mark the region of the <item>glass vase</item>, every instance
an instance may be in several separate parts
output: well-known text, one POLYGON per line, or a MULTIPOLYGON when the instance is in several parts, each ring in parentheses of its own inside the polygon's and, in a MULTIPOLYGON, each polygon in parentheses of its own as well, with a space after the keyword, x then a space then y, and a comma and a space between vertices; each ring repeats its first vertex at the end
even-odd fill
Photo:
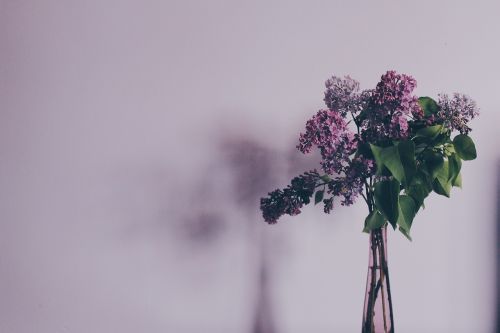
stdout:
POLYGON ((369 261, 366 288, 363 314, 362 333, 394 333, 393 312, 387 260, 387 230, 385 226, 371 231, 370 236, 369 261))

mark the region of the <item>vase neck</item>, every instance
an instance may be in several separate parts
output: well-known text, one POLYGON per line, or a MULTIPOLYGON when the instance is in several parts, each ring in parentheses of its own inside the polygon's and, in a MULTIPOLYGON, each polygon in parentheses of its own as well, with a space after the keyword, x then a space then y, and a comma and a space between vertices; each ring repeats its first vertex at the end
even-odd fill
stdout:
POLYGON ((387 232, 386 227, 372 230, 370 234, 369 262, 365 298, 363 316, 363 320, 362 333, 376 333, 380 332, 387 333, 393 333, 394 329, 392 309, 392 303, 387 262, 387 232))
POLYGON ((386 262, 387 260, 387 227, 383 227, 381 228, 375 229, 370 232, 370 245, 369 249, 370 257, 374 255, 380 256, 381 253, 386 262), (373 251, 373 247, 375 247, 377 251, 373 251))

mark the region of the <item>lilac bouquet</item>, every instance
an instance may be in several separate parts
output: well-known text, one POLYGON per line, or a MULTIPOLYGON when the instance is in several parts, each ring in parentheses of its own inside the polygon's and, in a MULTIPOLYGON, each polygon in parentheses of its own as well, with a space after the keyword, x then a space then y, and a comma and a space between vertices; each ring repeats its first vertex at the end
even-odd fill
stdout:
POLYGON ((325 213, 330 213, 334 206, 334 198, 338 196, 341 205, 351 205, 360 195, 367 204, 369 213, 365 221, 364 231, 368 232, 389 223, 410 239, 410 229, 415 215, 424 204, 424 199, 432 192, 449 197, 452 186, 462 187, 460 172, 462 161, 476 159, 476 151, 473 141, 468 135, 470 131, 469 121, 478 115, 478 110, 474 101, 465 95, 456 93, 452 96, 440 95, 437 101, 429 97, 418 97, 412 94, 417 81, 409 75, 388 71, 373 90, 360 91, 358 82, 347 76, 343 78, 333 77, 326 81, 325 102, 327 109, 318 111, 306 124, 305 132, 300 134, 298 149, 303 153, 310 153, 315 146, 321 154, 321 172, 313 170, 293 178, 290 185, 283 189, 277 189, 261 200, 260 206, 265 221, 273 225, 283 214, 298 215, 304 205, 309 204, 314 196, 314 204, 323 203, 325 213), (457 131, 457 136, 451 137, 457 131))
POLYGON ((317 148, 321 155, 321 172, 314 170, 306 172, 292 179, 290 185, 283 189, 277 189, 261 200, 260 205, 265 221, 273 225, 283 214, 296 215, 314 198, 314 204, 323 203, 324 213, 330 213, 334 206, 334 199, 338 196, 341 205, 352 205, 358 197, 362 197, 368 207, 368 214, 364 222, 364 232, 370 233, 370 254, 362 326, 362 332, 367 333, 383 332, 394 333, 393 311, 387 261, 386 226, 389 224, 411 240, 410 231, 415 216, 431 192, 449 197, 452 186, 461 187, 462 181, 460 172, 463 161, 476 159, 475 144, 469 136, 469 122, 478 115, 476 103, 465 95, 456 93, 450 96, 444 94, 439 96, 437 101, 429 97, 418 97, 413 94, 417 82, 410 76, 389 70, 373 90, 359 91, 359 83, 348 76, 343 78, 333 77, 326 81, 325 101, 327 108, 319 111, 306 123, 305 132, 300 134, 298 150, 306 154, 317 148))

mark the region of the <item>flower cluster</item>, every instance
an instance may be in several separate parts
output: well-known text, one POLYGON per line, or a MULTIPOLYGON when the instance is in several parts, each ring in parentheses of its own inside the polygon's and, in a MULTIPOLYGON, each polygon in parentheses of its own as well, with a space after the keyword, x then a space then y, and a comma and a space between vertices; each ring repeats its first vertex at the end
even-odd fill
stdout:
POLYGON ((356 199, 363 191, 363 187, 365 184, 365 179, 375 174, 375 164, 373 160, 364 157, 361 154, 360 156, 353 158, 350 164, 346 169, 345 173, 328 183, 328 193, 333 196, 342 198, 340 202, 342 206, 349 206, 353 204, 356 199))
POLYGON ((319 148, 322 158, 321 164, 324 171, 329 174, 341 173, 350 162, 350 157, 355 151, 357 147, 357 142, 354 134, 348 127, 346 122, 339 112, 328 110, 319 110, 317 114, 307 121, 306 126, 306 132, 300 134, 299 144, 297 147, 302 153, 310 153, 314 145, 319 148))
POLYGON ((344 79, 334 76, 327 80, 325 84, 326 88, 324 100, 326 105, 330 110, 339 112, 342 117, 346 117, 347 113, 356 113, 359 109, 359 97, 358 93, 359 89, 359 82, 353 79, 349 76, 345 76, 344 79))
POLYGON ((435 118, 435 122, 443 124, 445 128, 452 130, 457 130, 462 134, 468 134, 471 129, 467 125, 469 121, 479 115, 479 112, 475 102, 466 95, 455 93, 452 98, 445 94, 440 94, 438 102, 439 110, 435 118))
POLYGON ((269 223, 272 224, 276 223, 278 218, 283 215, 286 214, 293 216, 298 214, 301 212, 300 208, 305 204, 309 203, 316 187, 317 183, 320 178, 317 170, 312 170, 292 179, 291 184, 282 190, 278 189, 269 193, 269 197, 265 198, 261 198, 260 207, 263 213, 264 220, 269 223))
POLYGON ((418 98, 412 93, 416 85, 416 80, 410 76, 403 74, 398 74, 394 71, 389 71, 382 76, 371 96, 363 125, 363 139, 368 142, 376 142, 393 139, 404 139, 408 137, 409 133, 409 126, 408 122, 410 117, 419 119, 423 116, 423 112, 418 103, 418 98))

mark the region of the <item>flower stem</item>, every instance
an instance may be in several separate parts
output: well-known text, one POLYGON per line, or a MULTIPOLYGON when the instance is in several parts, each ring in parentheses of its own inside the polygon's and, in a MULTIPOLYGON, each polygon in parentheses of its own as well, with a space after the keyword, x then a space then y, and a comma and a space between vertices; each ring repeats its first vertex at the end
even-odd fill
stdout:
POLYGON ((365 305, 362 330, 363 333, 376 333, 376 326, 382 324, 376 319, 382 315, 383 328, 379 326, 380 332, 389 333, 394 333, 393 317, 392 312, 392 302, 388 277, 388 271, 385 248, 385 228, 379 228, 372 231, 370 235, 370 262, 367 287, 367 299, 365 305), (376 302, 380 292, 380 303, 376 302), (378 309, 379 313, 374 313, 378 309), (381 308, 377 307, 381 304, 381 308))
POLYGON ((381 264, 383 273, 385 274, 385 277, 387 285, 387 290, 389 307, 390 325, 390 333, 394 333, 394 324, 393 313, 392 300, 390 288, 390 282, 388 269, 386 257, 385 246, 383 240, 381 243, 381 252, 383 255, 382 260, 383 258, 383 263, 381 264))
POLYGON ((387 333, 386 311, 385 298, 383 283, 384 277, 384 264, 383 255, 385 258, 385 253, 382 252, 383 246, 383 234, 379 235, 381 237, 380 241, 380 245, 379 252, 381 269, 380 270, 380 281, 382 281, 381 286, 382 305, 383 313, 384 328, 384 332, 387 333))

